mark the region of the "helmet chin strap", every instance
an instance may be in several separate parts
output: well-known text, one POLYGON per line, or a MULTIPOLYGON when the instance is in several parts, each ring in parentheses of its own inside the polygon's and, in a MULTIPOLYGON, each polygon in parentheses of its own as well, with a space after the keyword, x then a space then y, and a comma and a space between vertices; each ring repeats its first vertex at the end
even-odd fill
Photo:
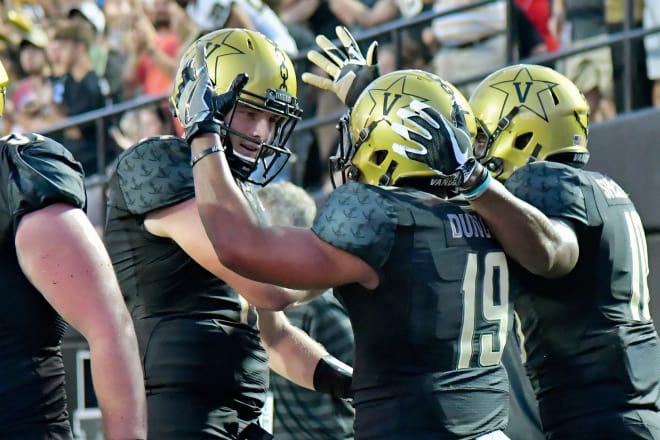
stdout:
POLYGON ((229 166, 234 177, 244 182, 249 176, 254 168, 239 158, 234 153, 234 151, 230 137, 228 135, 230 131, 228 127, 223 123, 220 134, 221 140, 226 149, 225 152, 229 166))

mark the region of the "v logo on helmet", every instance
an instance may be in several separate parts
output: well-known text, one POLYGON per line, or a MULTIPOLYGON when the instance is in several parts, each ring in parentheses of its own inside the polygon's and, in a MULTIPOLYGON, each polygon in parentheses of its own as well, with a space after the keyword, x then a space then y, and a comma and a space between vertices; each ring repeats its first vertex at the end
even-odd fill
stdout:
POLYGON ((525 87, 523 92, 521 89, 521 82, 514 82, 513 84, 516 90, 516 92, 518 99, 523 104, 526 100, 532 85, 532 82, 525 82, 525 87))
POLYGON ((398 100, 403 96, 399 94, 396 94, 392 95, 390 92, 385 92, 383 95, 383 115, 387 116, 395 105, 398 100), (390 101, 390 97, 392 97, 393 95, 393 99, 391 103, 390 101))
POLYGON ((553 109, 556 104, 553 97, 554 93, 552 89, 560 85, 555 82, 546 80, 542 77, 538 76, 538 72, 534 70, 534 76, 530 70, 526 67, 515 70, 515 72, 507 72, 507 75, 497 76, 503 80, 493 82, 488 86, 509 97, 514 98, 514 94, 516 99, 506 99, 500 113, 500 119, 511 112, 513 107, 519 106, 528 110, 547 122, 548 120, 546 105, 553 109))

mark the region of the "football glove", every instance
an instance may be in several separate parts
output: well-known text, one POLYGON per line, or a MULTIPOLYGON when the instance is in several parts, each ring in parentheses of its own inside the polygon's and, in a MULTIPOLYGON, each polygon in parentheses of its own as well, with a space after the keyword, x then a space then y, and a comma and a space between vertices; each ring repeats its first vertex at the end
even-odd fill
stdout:
POLYGON ((353 106, 359 95, 366 86, 380 75, 377 60, 377 50, 378 44, 375 40, 368 48, 366 57, 362 54, 356 41, 345 26, 336 26, 336 32, 342 47, 338 47, 323 35, 318 35, 315 40, 321 51, 311 50, 307 53, 307 58, 322 70, 327 73, 330 79, 308 72, 303 73, 302 80, 306 83, 318 88, 334 92, 341 101, 349 107, 353 106))
POLYGON ((478 162, 474 159, 471 141, 467 128, 463 112, 457 103, 452 104, 452 121, 447 120, 443 115, 433 108, 418 100, 413 100, 408 108, 404 107, 399 109, 397 114, 405 124, 397 123, 392 124, 393 130, 406 139, 418 145, 420 151, 426 151, 426 154, 415 155, 414 159, 425 162, 429 167, 440 173, 437 182, 441 186, 460 191, 478 167, 478 162))
POLYGON ((224 117, 233 107, 241 91, 249 79, 243 72, 235 78, 225 93, 218 95, 214 90, 214 85, 208 74, 208 69, 206 63, 206 50, 204 42, 196 43, 196 52, 182 71, 182 79, 177 89, 176 99, 172 99, 171 104, 175 108, 175 113, 184 130, 185 139, 190 143, 195 136, 204 133, 215 133, 220 134, 224 117))

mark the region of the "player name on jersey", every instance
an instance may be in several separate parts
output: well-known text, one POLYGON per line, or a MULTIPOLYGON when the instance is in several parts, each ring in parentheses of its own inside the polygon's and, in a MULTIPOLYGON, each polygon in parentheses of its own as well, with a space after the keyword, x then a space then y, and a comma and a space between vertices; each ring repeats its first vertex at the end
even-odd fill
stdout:
POLYGON ((478 215, 469 213, 459 214, 453 214, 446 214, 451 227, 452 238, 491 238, 492 236, 490 231, 482 220, 478 215))
POLYGON ((623 198, 628 198, 628 196, 625 192, 617 183, 610 179, 604 178, 596 179, 596 182, 603 192, 606 198, 610 199, 623 198))

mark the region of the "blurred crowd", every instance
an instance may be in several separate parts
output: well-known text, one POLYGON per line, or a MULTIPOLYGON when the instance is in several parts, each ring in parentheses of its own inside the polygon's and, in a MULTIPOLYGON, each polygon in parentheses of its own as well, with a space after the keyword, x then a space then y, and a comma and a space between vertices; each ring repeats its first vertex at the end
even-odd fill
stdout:
MULTIPOLYGON (((259 30, 291 53, 301 72, 316 68, 303 57, 318 33, 333 38, 336 25, 346 25, 359 37, 361 31, 392 21, 442 13, 427 21, 406 28, 399 42, 401 50, 396 52, 388 34, 378 36, 380 65, 383 73, 399 68, 423 68, 457 84, 468 97, 483 75, 510 62, 507 29, 513 32, 513 60, 534 58, 565 49, 578 48, 602 40, 626 28, 652 28, 660 25, 660 2, 647 0, 576 0, 495 0, 475 8, 470 6, 478 0, 96 0, 5 0, 0 6, 0 56, 12 79, 2 132, 44 132, 77 115, 142 96, 161 96, 169 93, 182 50, 201 33, 224 27, 243 27, 259 30)), ((54 138, 64 143, 82 163, 88 176, 105 171, 99 167, 111 162, 116 155, 142 137, 158 134, 180 134, 180 128, 170 115, 166 99, 160 104, 127 111, 113 118, 101 134, 106 148, 103 160, 98 160, 98 131, 94 121, 51 133, 54 138)), ((624 66, 626 51, 622 42, 549 63, 574 81, 589 100, 593 122, 611 118, 625 109, 624 66)), ((291 140, 298 162, 288 177, 308 188, 319 188, 327 181, 325 162, 335 149, 337 132, 332 123, 299 133, 291 140)), ((634 80, 629 105, 634 109, 660 105, 660 34, 630 41, 634 80)), ((328 116, 343 109, 336 96, 300 85, 305 118, 328 116)))

